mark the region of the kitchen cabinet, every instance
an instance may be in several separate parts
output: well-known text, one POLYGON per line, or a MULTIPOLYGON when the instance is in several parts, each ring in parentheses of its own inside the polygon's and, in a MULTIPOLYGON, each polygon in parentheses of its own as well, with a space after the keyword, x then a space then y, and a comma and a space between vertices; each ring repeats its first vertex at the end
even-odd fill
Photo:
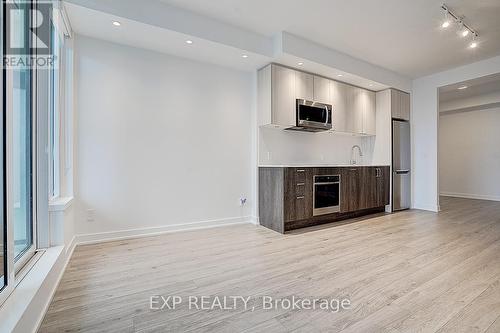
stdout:
POLYGON ((410 121, 410 94, 394 89, 390 89, 391 93, 391 108, 392 118, 400 119, 410 121))
POLYGON ((334 81, 318 76, 314 76, 314 82, 313 89, 314 87, 313 95, 313 99, 314 101, 326 104, 334 104, 332 103, 331 92, 331 86, 333 82, 334 81))
POLYGON ((389 204, 389 179, 390 167, 351 167, 344 168, 342 180, 342 197, 341 212, 343 213, 369 209, 384 206, 389 204))
POLYGON ((295 99, 299 99, 314 100, 314 75, 298 71, 294 71, 295 73, 295 91, 294 106, 295 104, 295 99))
POLYGON ((376 96, 375 92, 364 90, 363 92, 364 96, 363 127, 362 134, 369 135, 376 135, 376 96))
POLYGON ((363 131, 363 120, 365 104, 364 99, 365 98, 364 94, 363 89, 356 87, 352 86, 348 86, 346 94, 348 101, 347 126, 347 132, 361 134, 363 131))
POLYGON ((286 168, 284 175, 285 182, 284 187, 284 223, 309 218, 313 216, 312 209, 312 189, 313 183, 312 168, 286 168))
POLYGON ((332 124, 334 131, 366 135, 376 135, 375 118, 375 93, 371 91, 319 76, 275 64, 271 64, 258 71, 258 120, 259 126, 272 126, 285 129, 294 126, 296 122, 296 99, 305 99, 333 105, 332 124))
POLYGON ((261 225, 282 233, 293 229, 341 220, 383 211, 389 202, 389 184, 390 166, 370 167, 306 167, 302 168, 280 167, 259 167, 259 220, 261 225), (314 175, 340 175, 340 212, 318 215, 314 216, 314 175))
POLYGON ((341 213, 353 212, 360 209, 361 205, 361 199, 362 193, 361 189, 363 177, 361 167, 349 167, 347 168, 343 168, 342 172, 341 183, 341 205, 340 209, 341 213))
POLYGON ((295 70, 280 66, 272 66, 272 75, 271 79, 272 93, 271 100, 272 98, 272 124, 279 125, 286 127, 294 126, 296 122, 295 115, 295 101, 296 97, 295 88, 295 81, 296 75, 295 70))
POLYGON ((349 103, 347 94, 350 86, 343 83, 331 80, 330 83, 330 89, 331 103, 333 107, 332 123, 334 131, 343 132, 348 132, 348 116, 350 104, 349 103))
POLYGON ((366 135, 376 135, 376 116, 375 93, 358 87, 350 87, 347 96, 350 94, 351 98, 348 102, 350 113, 348 113, 348 122, 347 132, 356 133, 366 135))
POLYGON ((376 207, 388 205, 390 201, 390 167, 379 167, 378 175, 377 173, 376 177, 377 181, 376 182, 376 207))

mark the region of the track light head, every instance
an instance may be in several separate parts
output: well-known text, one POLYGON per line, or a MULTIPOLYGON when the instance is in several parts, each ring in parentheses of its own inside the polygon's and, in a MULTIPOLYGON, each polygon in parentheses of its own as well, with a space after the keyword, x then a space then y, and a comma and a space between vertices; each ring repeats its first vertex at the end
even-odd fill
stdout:
POLYGON ((448 10, 445 10, 445 14, 444 21, 442 23, 441 27, 446 29, 447 28, 451 25, 451 22, 449 12, 448 10))

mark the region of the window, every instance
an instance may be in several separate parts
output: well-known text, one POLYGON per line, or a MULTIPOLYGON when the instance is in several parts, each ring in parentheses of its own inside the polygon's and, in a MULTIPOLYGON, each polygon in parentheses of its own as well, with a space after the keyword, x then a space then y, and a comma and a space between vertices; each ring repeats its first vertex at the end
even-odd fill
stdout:
MULTIPOLYGON (((1 77, 0 84, 2 115, 0 122, 1 133, 0 138, 0 306, 12 291, 20 276, 19 271, 30 261, 37 249, 50 246, 48 205, 50 199, 60 195, 60 169, 71 167, 70 162, 61 163, 61 150, 65 151, 66 140, 70 146, 72 140, 65 139, 61 146, 60 138, 65 137, 67 129, 62 124, 71 123, 72 117, 61 111, 64 107, 66 85, 72 83, 64 80, 65 71, 61 64, 64 60, 64 55, 71 50, 65 48, 65 38, 62 32, 67 32, 67 27, 62 24, 60 2, 24 1, 1 1, 0 6, 0 25, 1 77), (37 16, 32 14, 36 6, 37 16), (40 65, 40 60, 45 61, 45 65, 40 65), (8 61, 15 59, 15 64, 8 61), (38 27, 34 31, 31 27, 38 27)), ((67 192, 68 183, 63 173, 62 181, 65 185, 63 193, 67 192)), ((72 66, 72 62, 68 58, 68 65, 72 66)))
POLYGON ((1 165, 2 173, 1 188, 2 198, 1 202, 2 224, 0 239, 2 243, 1 256, 1 273, 0 288, 4 288, 0 294, 0 304, 4 301, 5 297, 13 288, 16 273, 25 265, 35 252, 36 242, 36 236, 34 210, 34 138, 34 105, 33 101, 34 91, 34 72, 30 66, 18 66, 7 67, 4 56, 22 58, 29 58, 33 54, 32 43, 32 37, 30 29, 32 17, 31 12, 33 4, 29 2, 20 1, 18 2, 2 2, 2 32, 2 65, 7 68, 2 68, 2 144, 1 165))
MULTIPOLYGON (((33 144, 32 87, 32 68, 26 68, 14 68, 9 70, 12 92, 6 96, 11 99, 11 114, 12 164, 12 202, 13 206, 14 258, 17 263, 24 255, 34 251, 33 204, 33 144)), ((14 23, 10 25, 10 37, 18 41, 23 49, 22 54, 29 54, 31 47, 30 27, 30 4, 21 1, 18 5, 21 10, 18 15, 11 16, 14 23)))

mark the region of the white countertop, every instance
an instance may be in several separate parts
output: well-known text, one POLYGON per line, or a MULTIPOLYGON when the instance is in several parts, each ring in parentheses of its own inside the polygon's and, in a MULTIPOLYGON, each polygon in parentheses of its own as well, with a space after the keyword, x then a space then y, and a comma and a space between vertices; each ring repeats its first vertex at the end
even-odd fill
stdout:
POLYGON ((322 167, 373 167, 377 167, 390 166, 388 165, 382 165, 360 164, 353 165, 349 164, 286 164, 284 165, 260 165, 257 167, 262 168, 273 168, 271 167, 278 168, 293 168, 302 167, 306 168, 317 167, 321 168, 322 167))

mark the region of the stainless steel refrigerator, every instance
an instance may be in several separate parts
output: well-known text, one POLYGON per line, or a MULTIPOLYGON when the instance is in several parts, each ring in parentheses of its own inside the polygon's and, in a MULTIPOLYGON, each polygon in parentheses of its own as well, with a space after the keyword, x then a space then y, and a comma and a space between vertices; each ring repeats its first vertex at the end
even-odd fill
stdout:
POLYGON ((393 175, 392 182, 393 186, 392 205, 393 211, 397 211, 407 209, 411 207, 411 154, 410 131, 410 125, 408 121, 392 120, 392 127, 393 140, 392 144, 393 148, 392 154, 393 164, 393 175))

